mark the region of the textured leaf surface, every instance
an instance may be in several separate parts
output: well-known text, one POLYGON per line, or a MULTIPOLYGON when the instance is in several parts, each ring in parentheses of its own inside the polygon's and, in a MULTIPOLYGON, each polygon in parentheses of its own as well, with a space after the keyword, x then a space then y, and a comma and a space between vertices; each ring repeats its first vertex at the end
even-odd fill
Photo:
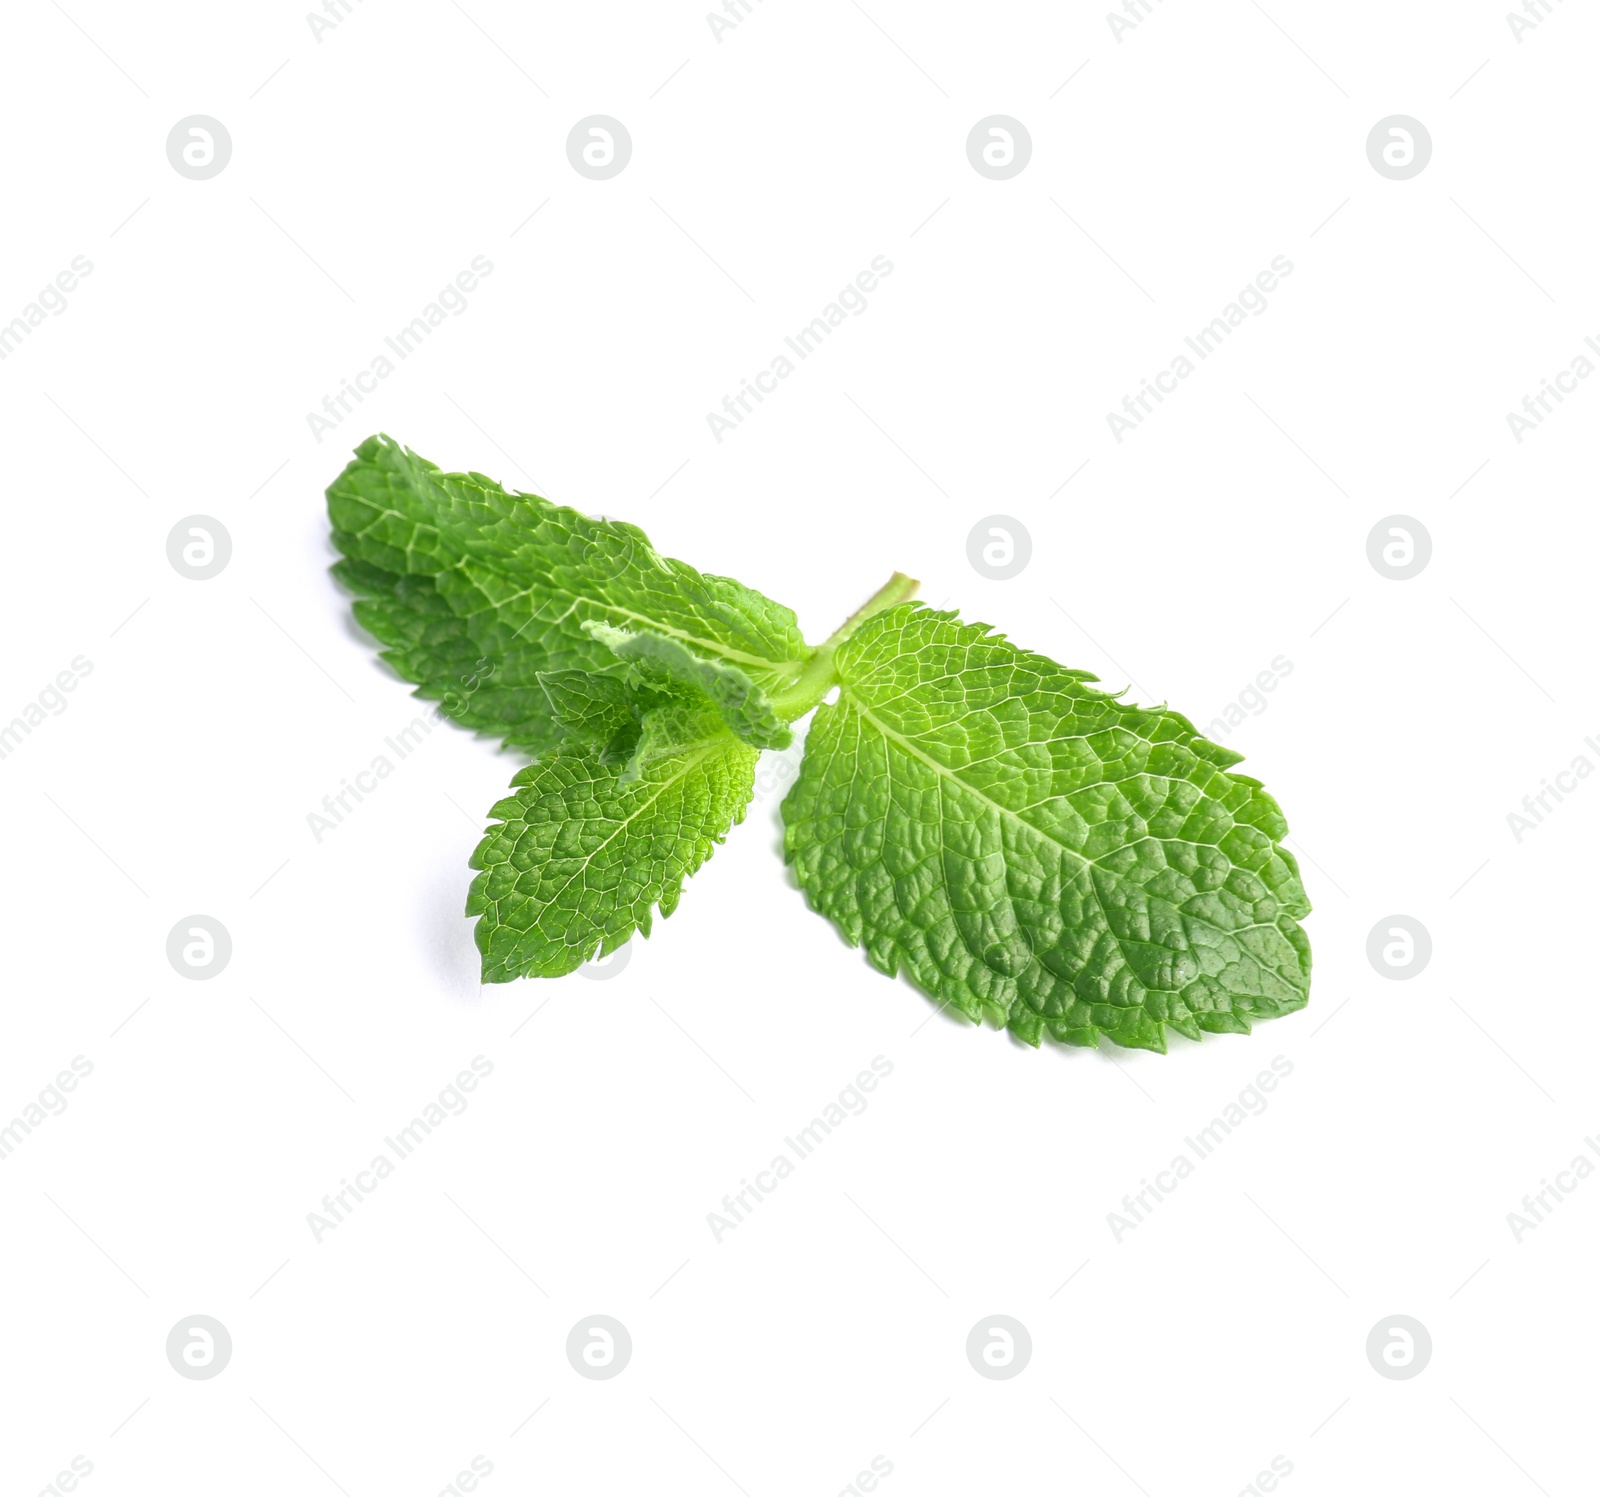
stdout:
POLYGON ((1241 756, 1199 736, 1182 715, 1125 704, 1088 684, 1094 680, 947 614, 902 604, 870 619, 837 651, 840 697, 815 714, 799 778, 784 803, 785 849, 810 902, 888 974, 904 970, 924 991, 975 1020, 987 1015, 1035 1045, 1046 1035, 1064 1043, 1093 1045, 1102 1033, 1120 1045, 1165 1050, 1168 1027, 1197 1040, 1206 1031, 1248 1032, 1252 1021, 1302 1008, 1309 990, 1310 947, 1296 921, 1310 912, 1279 809, 1257 781, 1227 771, 1241 756))
POLYGON ((746 672, 734 664, 697 655, 684 641, 647 631, 630 631, 591 621, 586 630, 613 651, 617 658, 632 664, 639 679, 665 686, 688 688, 710 700, 734 734, 757 748, 783 749, 792 742, 792 729, 777 715, 768 697, 746 672))
POLYGON ((346 559, 335 570, 360 597, 356 617, 387 647, 383 656, 458 723, 501 735, 508 744, 540 753, 558 739, 538 674, 557 670, 620 671, 616 656, 582 627, 592 621, 676 640, 695 657, 735 667, 764 692, 777 691, 797 678, 810 655, 791 611, 730 579, 713 576, 659 555, 636 526, 591 517, 532 495, 510 492, 479 474, 448 474, 384 436, 368 438, 327 492, 335 543, 346 559))
POLYGON ((676 751, 646 763, 635 780, 625 783, 623 766, 602 764, 594 752, 559 751, 521 771, 511 783, 515 793, 490 809, 495 820, 470 862, 478 872, 472 884, 465 913, 479 917, 476 932, 484 982, 564 975, 596 955, 607 956, 637 931, 649 935, 654 906, 666 917, 676 908, 683 884, 711 855, 732 824, 742 819, 752 792, 756 751, 733 737, 712 714, 712 737, 675 743, 676 751))
POLYGON ((537 682, 537 670, 530 675, 518 665, 508 670, 506 653, 475 638, 468 624, 438 594, 430 576, 396 576, 347 557, 332 570, 358 596, 352 610, 358 623, 387 647, 380 653, 403 679, 418 684, 417 697, 439 702, 441 712, 462 726, 501 737, 508 744, 537 754, 558 741, 561 735, 552 724, 549 703, 537 682))
POLYGON ((703 697, 694 696, 668 700, 642 713, 639 733, 621 778, 623 785, 631 783, 658 761, 675 757, 701 744, 727 736, 726 724, 713 706, 703 697))
POLYGON ((571 736, 583 742, 603 744, 633 720, 634 714, 627 687, 621 678, 574 670, 540 672, 538 678, 549 702, 551 714, 558 726, 571 736))

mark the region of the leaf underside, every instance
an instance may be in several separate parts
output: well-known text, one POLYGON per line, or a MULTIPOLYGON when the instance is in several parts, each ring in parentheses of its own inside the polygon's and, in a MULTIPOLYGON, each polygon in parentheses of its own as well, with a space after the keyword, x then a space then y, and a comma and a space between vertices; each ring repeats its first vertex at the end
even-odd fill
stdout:
POLYGON ((1205 1032, 1248 1032, 1252 1021, 1294 1011, 1308 1001, 1310 945, 1296 922, 1310 910, 1278 806, 1255 780, 1227 771, 1240 755, 1204 739, 1176 712, 1135 707, 1094 688, 1089 674, 1070 670, 950 614, 904 604, 869 619, 838 651, 839 699, 816 711, 799 777, 784 802, 785 850, 810 903, 889 976, 902 971, 929 995, 975 1021, 988 1016, 1026 1041, 1094 1045, 1102 1034, 1119 1045, 1165 1051, 1167 1028, 1197 1040, 1205 1032))

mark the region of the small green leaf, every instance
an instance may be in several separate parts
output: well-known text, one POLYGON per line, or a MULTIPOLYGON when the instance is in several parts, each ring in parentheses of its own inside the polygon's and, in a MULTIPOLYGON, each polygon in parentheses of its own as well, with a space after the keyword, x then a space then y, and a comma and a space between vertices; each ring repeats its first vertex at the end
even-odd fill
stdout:
POLYGON ((477 872, 465 912, 476 917, 483 982, 563 975, 593 957, 610 954, 636 931, 648 936, 654 907, 667 917, 676 908, 684 881, 709 858, 734 822, 741 820, 752 793, 756 752, 719 727, 715 736, 651 761, 628 783, 620 766, 602 764, 592 752, 561 751, 522 770, 511 783, 515 792, 491 808, 492 825, 470 861, 477 872))
POLYGON ((585 625, 586 632, 612 650, 618 659, 632 663, 640 680, 658 685, 689 688, 709 699, 734 734, 755 747, 781 749, 792 743, 793 734, 787 723, 779 718, 765 692, 738 665, 699 656, 681 640, 644 630, 630 631, 593 620, 585 625))
POLYGON ((1297 920, 1310 912, 1279 808, 1257 781, 1227 771, 1240 755, 1203 739, 1180 714, 1126 704, 1086 684, 1093 680, 948 614, 902 604, 870 619, 837 650, 838 701, 816 711, 800 775, 783 805, 786 853, 810 902, 890 976, 902 970, 925 992, 976 1021, 985 1014, 1034 1045, 1045 1035, 1067 1044, 1094 1045, 1102 1033, 1119 1045, 1164 1050, 1168 1028, 1197 1040, 1206 1031, 1248 1032, 1252 1021, 1298 1010, 1307 1000, 1312 954, 1297 920))
POLYGON ((657 762, 679 756, 729 736, 727 727, 717 710, 702 696, 695 694, 667 700, 645 711, 641 716, 639 736, 618 783, 630 784, 657 762))

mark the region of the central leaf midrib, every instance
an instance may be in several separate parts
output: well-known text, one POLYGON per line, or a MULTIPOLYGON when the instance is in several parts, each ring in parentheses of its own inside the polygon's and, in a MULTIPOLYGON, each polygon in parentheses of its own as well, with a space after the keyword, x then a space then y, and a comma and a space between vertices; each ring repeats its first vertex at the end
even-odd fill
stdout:
MULTIPOLYGON (((555 583, 544 584, 551 595, 568 598, 570 605, 563 619, 579 604, 586 604, 607 614, 618 616, 728 660, 769 670, 777 675, 784 675, 786 666, 804 666, 804 659, 777 661, 738 650, 718 641, 704 639, 652 617, 637 612, 622 605, 591 597, 555 583)), ((539 589, 531 586, 522 588, 498 603, 491 602, 490 607, 497 612, 501 607, 532 595, 539 589)), ((463 557, 457 568, 463 569, 469 559, 498 575, 504 575, 477 559, 463 557)), ((559 623, 561 619, 552 619, 550 623, 559 623)))
MULTIPOLYGON (((948 779, 961 789, 1042 839, 1058 847, 1091 873, 1086 882, 1107 933, 1116 944, 1121 959, 1145 995, 1155 991, 1137 976, 1138 970, 1130 959, 1127 948, 1130 944, 1145 946, 1153 944, 1119 936, 1116 932, 1093 875, 1099 865, 1045 830, 1025 820, 1021 815, 965 781, 953 770, 927 755, 904 735, 886 725, 846 686, 841 687, 839 702, 847 701, 889 741, 893 743, 909 756, 926 765, 943 779, 948 779)), ((1182 910, 1144 889, 1146 897, 1167 904, 1186 920, 1182 910)), ((1137 1006, 1143 1011, 1143 998, 1137 1006)))
MULTIPOLYGON (((545 902, 546 912, 554 910, 558 899, 578 876, 592 866, 601 853, 629 828, 646 809, 655 806, 666 790, 680 781, 698 764, 722 745, 722 739, 702 740, 703 745, 692 756, 685 754, 677 771, 654 783, 654 793, 641 799, 635 808, 617 822, 616 826, 601 843, 578 859, 578 865, 558 889, 545 902)), ((728 741, 735 741, 728 734, 728 741)))
MULTIPOLYGON (((803 667, 810 654, 797 659, 775 661, 734 649, 720 642, 704 639, 619 605, 592 598, 550 582, 548 589, 551 594, 568 598, 573 605, 582 603, 641 624, 735 662, 769 670, 776 676, 783 677, 793 673, 785 667, 803 667)), ((375 519, 362 529, 351 533, 359 539, 366 539, 384 516, 391 516, 415 528, 423 524, 399 510, 374 505, 375 519)), ((493 564, 478 556, 462 555, 451 570, 465 571, 468 561, 516 586, 517 579, 507 577, 493 564)), ((499 603, 489 602, 490 611, 496 612, 506 604, 531 596, 537 589, 531 586, 521 588, 499 603)), ((440 526, 433 524, 429 527, 442 537, 444 533, 440 526)), ((406 551, 408 555, 416 548, 408 544, 406 551)), ((422 573, 436 577, 439 573, 422 573)))
POLYGON ((925 764, 943 778, 953 781, 964 791, 1044 840, 1052 843, 1087 868, 1097 868, 1098 864, 1055 836, 1025 819, 1022 815, 961 778, 959 773, 925 753, 903 734, 888 726, 846 686, 841 689, 841 702, 846 700, 888 740, 892 741, 910 756, 925 764))

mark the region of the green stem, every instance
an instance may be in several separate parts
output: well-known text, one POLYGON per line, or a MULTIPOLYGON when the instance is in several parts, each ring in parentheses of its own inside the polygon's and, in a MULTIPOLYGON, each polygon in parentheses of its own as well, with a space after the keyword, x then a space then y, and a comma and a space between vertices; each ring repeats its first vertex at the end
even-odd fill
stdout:
POLYGON ((834 657, 839 647, 870 617, 891 607, 914 598, 920 585, 919 581, 897 571, 862 607, 857 610, 822 644, 818 646, 802 671, 789 688, 773 699, 773 706, 786 721, 792 721, 814 708, 837 682, 834 667, 834 657))

